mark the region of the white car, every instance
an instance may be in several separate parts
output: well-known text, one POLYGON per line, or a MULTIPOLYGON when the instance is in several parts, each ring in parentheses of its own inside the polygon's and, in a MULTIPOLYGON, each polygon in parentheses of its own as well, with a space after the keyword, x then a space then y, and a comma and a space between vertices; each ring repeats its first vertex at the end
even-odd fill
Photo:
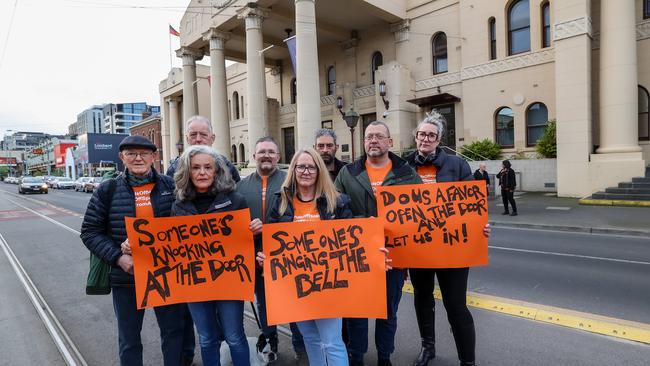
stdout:
POLYGON ((59 178, 54 179, 51 184, 52 189, 70 189, 74 188, 75 184, 75 182, 70 178, 63 177, 59 177, 59 178))
POLYGON ((74 187, 75 191, 82 191, 84 188, 85 183, 87 183, 93 177, 79 177, 74 183, 74 187))
POLYGON ((18 191, 20 194, 24 194, 30 192, 43 193, 48 194, 48 187, 43 178, 41 177, 24 177, 20 183, 18 191))

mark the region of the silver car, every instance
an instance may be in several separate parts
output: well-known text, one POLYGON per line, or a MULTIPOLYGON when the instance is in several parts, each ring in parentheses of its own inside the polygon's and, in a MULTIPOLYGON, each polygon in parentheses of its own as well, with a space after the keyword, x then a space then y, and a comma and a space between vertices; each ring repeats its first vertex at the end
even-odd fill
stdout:
POLYGON ((70 178, 63 177, 59 177, 59 178, 54 179, 51 184, 51 188, 56 189, 70 189, 74 188, 74 186, 75 182, 70 178))
POLYGON ((79 177, 74 183, 74 187, 75 191, 81 191, 84 189, 85 183, 87 183, 93 177, 79 177))
POLYGON ((48 187, 47 185, 42 177, 30 177, 28 176, 23 178, 19 186, 18 192, 21 194, 30 193, 43 193, 48 194, 48 187))

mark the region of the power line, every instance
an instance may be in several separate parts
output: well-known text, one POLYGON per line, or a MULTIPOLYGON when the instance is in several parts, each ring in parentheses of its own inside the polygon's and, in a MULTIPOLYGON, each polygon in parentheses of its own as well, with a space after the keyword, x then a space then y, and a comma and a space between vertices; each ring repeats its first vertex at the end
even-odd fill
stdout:
POLYGON ((11 32, 14 20, 17 7, 18 0, 15 0, 10 20, 6 38, 2 53, 0 57, 0 70, 1 72, 2 68, 6 54, 7 49, 11 32))

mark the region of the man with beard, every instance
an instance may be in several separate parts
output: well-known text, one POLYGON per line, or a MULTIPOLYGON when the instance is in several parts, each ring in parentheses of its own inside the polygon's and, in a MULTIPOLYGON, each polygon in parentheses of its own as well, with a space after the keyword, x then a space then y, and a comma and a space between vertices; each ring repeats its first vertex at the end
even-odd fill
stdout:
POLYGON ((320 155, 326 165, 332 181, 334 182, 339 172, 346 164, 335 157, 339 146, 337 143, 337 137, 333 130, 323 128, 317 130, 315 136, 315 143, 314 148, 320 155))
MULTIPOLYGON (((279 191, 287 173, 276 168, 280 158, 279 145, 271 136, 261 138, 255 143, 253 156, 256 166, 256 171, 237 183, 236 192, 244 196, 247 202, 252 220, 251 225, 256 222, 266 223, 277 198, 275 193, 279 191)), ((277 361, 278 343, 277 327, 268 325, 267 321, 263 272, 261 267, 256 266, 255 277, 255 294, 262 333, 259 337, 256 348, 259 356, 265 362, 277 361), (268 343, 270 350, 268 354, 263 352, 268 343)), ((295 323, 291 323, 292 339, 296 361, 307 360, 305 348, 301 335, 295 323)), ((262 251, 262 234, 254 235, 255 253, 262 251)))
MULTIPOLYGON (((406 161, 389 151, 393 144, 388 126, 384 122, 374 121, 369 124, 365 131, 364 138, 365 155, 342 168, 335 182, 337 189, 350 197, 351 201, 350 207, 355 217, 377 217, 377 209, 375 191, 377 186, 384 186, 418 184, 423 183, 415 170, 410 167, 406 161)), ((394 351, 394 343, 397 326, 397 312, 406 273, 404 269, 394 268, 386 272, 387 313, 387 319, 377 319, 375 327, 375 341, 378 359, 378 366, 391 366, 390 356, 394 351)), ((363 359, 368 347, 368 319, 356 318, 347 319, 349 339, 348 350, 350 357, 350 366, 359 366, 364 364, 363 359)))

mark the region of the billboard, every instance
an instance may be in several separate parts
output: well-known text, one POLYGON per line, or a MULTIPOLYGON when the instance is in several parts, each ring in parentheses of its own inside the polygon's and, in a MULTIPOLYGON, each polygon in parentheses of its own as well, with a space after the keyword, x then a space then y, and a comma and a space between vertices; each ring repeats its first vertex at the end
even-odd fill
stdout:
POLYGON ((123 134, 101 134, 90 133, 79 136, 79 142, 76 154, 79 161, 83 164, 90 164, 97 165, 109 163, 117 164, 117 169, 123 172, 123 166, 118 156, 119 152, 118 148, 121 141, 129 135, 123 134))
POLYGON ((75 143, 62 143, 54 146, 55 164, 57 168, 63 167, 67 164, 65 164, 66 156, 66 150, 69 148, 73 148, 78 145, 75 143))

